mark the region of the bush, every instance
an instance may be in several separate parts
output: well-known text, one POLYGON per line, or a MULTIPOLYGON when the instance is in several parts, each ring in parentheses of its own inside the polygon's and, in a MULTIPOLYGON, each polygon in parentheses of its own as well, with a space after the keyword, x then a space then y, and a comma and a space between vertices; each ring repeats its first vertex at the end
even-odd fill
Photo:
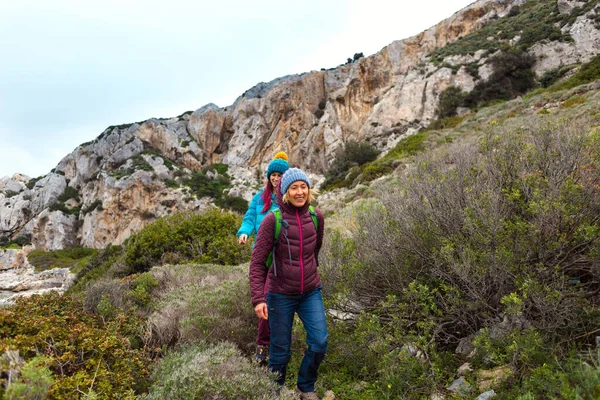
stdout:
POLYGON ((129 238, 125 250, 125 265, 133 272, 144 272, 154 265, 161 264, 163 254, 174 253, 178 254, 181 260, 193 261, 201 263, 209 262, 228 265, 238 264, 249 259, 249 250, 237 244, 236 232, 241 222, 241 217, 235 214, 214 209, 200 215, 189 212, 174 214, 157 220, 129 238))
POLYGON ((578 72, 565 81, 557 85, 551 87, 551 90, 554 91, 568 89, 584 84, 589 83, 596 80, 600 78, 600 54, 591 59, 588 63, 581 66, 578 72))
POLYGON ((158 347, 169 346, 201 340, 215 343, 225 340, 236 344, 244 352, 251 353, 254 349, 253 343, 256 337, 256 317, 249 301, 248 264, 236 266, 224 266, 212 264, 186 264, 181 265, 154 267, 150 272, 159 282, 159 287, 151 292, 156 300, 152 302, 153 312, 148 320, 149 342, 158 347), (156 299, 155 293, 161 297, 156 299))
POLYGON ((100 199, 96 199, 90 204, 82 209, 82 214, 87 214, 97 209, 100 211, 104 210, 103 209, 103 205, 102 207, 103 201, 100 199))
POLYGON ((554 83, 560 79, 568 72, 573 68, 572 64, 571 66, 561 66, 551 70, 545 72, 540 79, 540 84, 543 88, 547 88, 554 84, 554 83))
POLYGON ((75 284, 68 289, 68 294, 75 294, 83 292, 88 284, 106 274, 109 269, 123 257, 124 250, 122 246, 116 245, 109 245, 105 248, 97 251, 81 268, 77 273, 75 284))
POLYGON ((32 237, 31 239, 31 234, 24 234, 19 236, 18 236, 14 239, 9 241, 8 244, 9 246, 13 244, 18 246, 21 247, 28 245, 32 244, 31 243, 32 237))
POLYGON ((26 185, 29 190, 33 189, 36 183, 40 180, 44 178, 44 176, 38 176, 40 177, 32 178, 28 181, 26 185))
POLYGON ((79 194, 77 190, 78 189, 72 188, 74 187, 66 186, 63 192, 57 199, 58 202, 63 202, 63 203, 70 199, 74 199, 78 202, 80 201, 79 194))
MULTIPOLYGON (((517 36, 522 37, 513 48, 521 51, 525 51, 534 44, 544 39, 550 40, 569 41, 573 40, 570 35, 561 33, 560 28, 570 22, 556 11, 556 1, 550 0, 541 0, 533 2, 527 2, 518 6, 518 12, 514 6, 507 16, 489 22, 481 28, 448 44, 433 51, 430 55, 432 61, 439 64, 448 56, 473 54, 479 50, 486 50, 492 53, 508 47, 506 42, 517 36), (500 40, 488 40, 489 37, 495 37, 500 40)), ((585 5, 586 9, 593 7, 596 2, 589 2, 585 5)))
MULTIPOLYGON (((600 281, 596 272, 600 259, 600 161, 600 134, 585 121, 553 121, 546 123, 532 121, 516 131, 500 127, 493 128, 475 145, 453 145, 446 152, 426 155, 416 160, 413 168, 373 199, 355 206, 346 224, 348 231, 329 236, 321 259, 323 280, 332 290, 326 294, 326 308, 344 317, 333 325, 327 371, 322 374, 346 389, 356 384, 354 378, 376 383, 365 388, 384 396, 386 386, 397 397, 421 398, 448 379, 459 360, 453 354, 460 340, 475 336, 476 356, 472 365, 483 368, 507 364, 514 373, 508 385, 522 388, 532 372, 551 362, 562 363, 569 352, 596 347, 592 335, 600 321, 600 281), (412 345, 416 358, 421 354, 427 362, 414 364, 398 350, 412 345), (341 362, 345 357, 354 357, 355 370, 341 362), (385 362, 387 356, 402 361, 402 365, 385 362), (406 392, 408 384, 415 392, 406 392)), ((593 387, 596 378, 593 372, 586 380, 585 387, 593 387)), ((523 395, 522 391, 503 388, 508 393, 523 395)), ((570 381, 570 388, 585 386, 570 381)))
POLYGON ((345 180, 347 175, 351 168, 365 164, 376 159, 379 153, 379 151, 369 144, 365 142, 348 141, 345 145, 343 149, 339 151, 336 157, 325 174, 326 179, 322 186, 323 189, 334 186, 340 182, 345 180))
POLYGON ((572 96, 566 100, 562 103, 561 102, 560 108, 569 108, 582 104, 586 101, 585 97, 577 95, 573 96, 572 96))
MULTIPOLYGON (((50 388, 54 381, 52 377, 52 372, 48 369, 46 365, 50 364, 50 360, 43 356, 36 356, 29 361, 21 368, 19 377, 14 381, 9 383, 6 391, 5 398, 10 400, 15 399, 20 399, 41 400, 46 399, 50 388)), ((0 367, 0 370, 5 369, 0 367)))
POLYGON ((224 190, 230 187, 230 180, 226 176, 220 175, 214 178, 210 178, 203 172, 198 171, 193 173, 189 178, 184 181, 184 184, 189 187, 198 198, 207 197, 211 197, 217 199, 221 198, 224 190))
POLYGON ((266 371, 252 365, 248 359, 241 356, 236 347, 228 343, 220 343, 216 345, 201 342, 191 345, 184 346, 169 353, 159 364, 154 376, 155 382, 146 398, 150 400, 155 399, 179 399, 183 400, 194 399, 268 399, 278 397, 276 393, 277 386, 266 371))
POLYGON ((31 251, 28 255, 28 260, 35 268, 36 272, 40 272, 46 270, 56 268, 68 268, 77 273, 83 266, 86 263, 98 252, 94 249, 81 247, 82 246, 74 246, 63 249, 51 251, 35 250, 31 251))
POLYGON ((228 166, 229 165, 222 163, 214 163, 208 167, 208 171, 209 170, 215 171, 221 175, 227 176, 228 166))
POLYGON ((215 201, 215 203, 218 206, 225 209, 229 209, 233 211, 237 212, 244 215, 248 208, 248 201, 243 198, 239 196, 231 196, 227 195, 215 201))
POLYGON ((535 86, 535 75, 531 68, 535 62, 535 58, 522 51, 516 51, 512 50, 500 54, 494 57, 490 61, 494 71, 490 77, 485 81, 481 81, 477 83, 473 90, 466 95, 464 101, 464 105, 468 107, 474 107, 486 102, 499 99, 504 100, 509 100, 524 93, 535 86))
MULTIPOLYGON (((98 399, 132 398, 137 393, 141 393, 145 390, 148 371, 148 359, 143 351, 131 349, 129 341, 122 336, 117 329, 117 325, 102 325, 96 317, 83 311, 80 305, 68 297, 62 297, 55 292, 43 296, 35 295, 28 298, 19 298, 13 306, 0 309, 0 347, 9 350, 16 350, 29 362, 25 365, 22 377, 25 386, 20 384, 14 389, 22 393, 27 390, 34 390, 40 393, 49 385, 48 399, 66 399, 81 398, 80 390, 95 390, 98 399), (34 357, 44 355, 45 361, 34 357), (50 377, 45 368, 52 372, 50 377)), ((4 386, 6 381, 2 379, 4 386)))
POLYGON ((447 117, 451 117, 456 115, 456 111, 458 107, 463 105, 465 94, 461 88, 454 86, 450 86, 443 90, 439 97, 438 111, 437 109, 438 118, 442 119, 447 117))

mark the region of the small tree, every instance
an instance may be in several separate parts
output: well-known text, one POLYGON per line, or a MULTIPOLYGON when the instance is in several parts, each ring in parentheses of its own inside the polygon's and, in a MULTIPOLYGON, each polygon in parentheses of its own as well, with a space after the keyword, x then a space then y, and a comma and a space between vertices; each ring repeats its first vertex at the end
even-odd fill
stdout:
POLYGON ((439 102, 437 112, 439 118, 441 119, 453 116, 457 114, 457 108, 463 104, 465 98, 465 94, 461 88, 454 86, 450 86, 443 91, 442 91, 439 98, 439 102))

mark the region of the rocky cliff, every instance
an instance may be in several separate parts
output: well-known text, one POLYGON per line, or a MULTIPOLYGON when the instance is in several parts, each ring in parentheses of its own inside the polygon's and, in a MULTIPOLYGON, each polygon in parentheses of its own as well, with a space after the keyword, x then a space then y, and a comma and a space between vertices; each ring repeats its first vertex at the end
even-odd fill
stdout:
MULTIPOLYGON (((49 250, 76 244, 100 249, 110 243, 117 244, 155 218, 177 211, 210 207, 210 198, 193 193, 185 183, 200 169, 213 178, 224 174, 205 168, 216 163, 226 164, 231 181, 230 195, 239 195, 248 199, 261 183, 266 164, 277 151, 286 150, 292 164, 307 169, 317 179, 322 175, 340 147, 349 140, 366 141, 384 151, 392 147, 402 138, 415 133, 435 119, 439 95, 450 84, 471 91, 476 83, 489 77, 492 71, 489 61, 495 52, 489 50, 491 42, 510 47, 521 40, 521 31, 506 39, 506 32, 496 31, 486 37, 479 50, 434 56, 432 52, 459 41, 499 20, 510 17, 531 3, 524 0, 479 0, 417 36, 391 43, 376 54, 335 68, 279 78, 267 83, 261 83, 243 93, 232 105, 222 108, 212 104, 170 119, 157 119, 107 128, 96 140, 81 145, 68 155, 46 176, 34 179, 18 174, 0 179, 0 234, 10 238, 29 236, 36 247, 49 250)), ((552 8, 555 20, 563 19, 552 26, 563 34, 560 39, 543 38, 526 49, 536 58, 535 71, 538 76, 561 66, 585 62, 597 53, 600 46, 600 32, 596 27, 596 2, 559 1, 541 2, 552 8)))

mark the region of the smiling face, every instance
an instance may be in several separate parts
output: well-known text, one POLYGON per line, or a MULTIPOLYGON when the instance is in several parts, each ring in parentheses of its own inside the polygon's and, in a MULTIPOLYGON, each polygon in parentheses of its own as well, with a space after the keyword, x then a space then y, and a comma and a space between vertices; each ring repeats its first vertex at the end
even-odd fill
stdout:
POLYGON ((309 188, 306 182, 302 181, 294 181, 289 187, 287 192, 289 200, 292 205, 296 207, 303 207, 307 200, 309 192, 309 188))
POLYGON ((278 185, 280 180, 282 176, 282 174, 278 172, 274 172, 269 176, 269 180, 273 188, 273 192, 276 192, 278 189, 278 185))

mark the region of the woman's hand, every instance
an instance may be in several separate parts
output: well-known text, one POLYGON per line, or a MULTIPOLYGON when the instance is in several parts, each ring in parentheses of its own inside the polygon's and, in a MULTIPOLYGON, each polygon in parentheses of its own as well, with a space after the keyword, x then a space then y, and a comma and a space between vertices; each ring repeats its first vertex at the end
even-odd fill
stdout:
POLYGON ((239 244, 245 244, 247 243, 248 235, 244 234, 243 234, 239 236, 238 241, 239 244))
POLYGON ((256 314, 259 318, 260 319, 268 320, 268 311, 267 304, 265 303, 260 303, 255 306, 255 312, 256 314))

